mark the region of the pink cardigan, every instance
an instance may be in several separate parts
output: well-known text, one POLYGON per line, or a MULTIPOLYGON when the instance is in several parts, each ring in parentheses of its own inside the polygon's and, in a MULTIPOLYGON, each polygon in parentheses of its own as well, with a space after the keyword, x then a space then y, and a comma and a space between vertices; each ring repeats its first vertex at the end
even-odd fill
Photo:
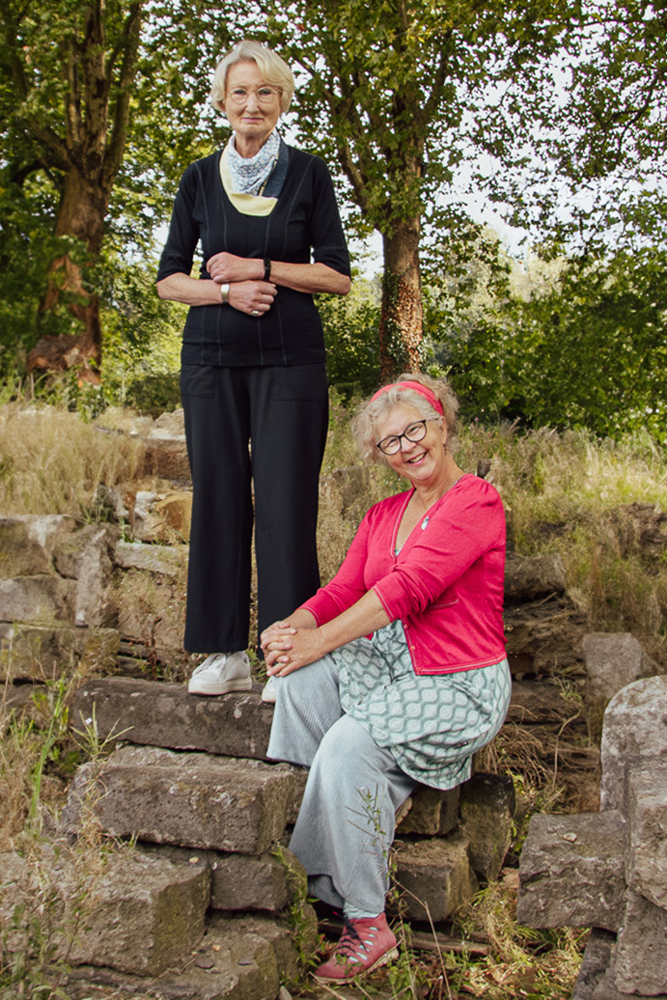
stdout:
POLYGON ((321 625, 333 619, 360 599, 369 589, 374 589, 391 621, 401 618, 416 674, 444 674, 492 665, 505 659, 505 646, 502 616, 504 589, 505 521, 502 503, 494 486, 467 473, 429 511, 428 519, 417 524, 396 557, 395 553, 397 529, 413 491, 396 495, 373 506, 365 516, 336 576, 303 605, 321 625))

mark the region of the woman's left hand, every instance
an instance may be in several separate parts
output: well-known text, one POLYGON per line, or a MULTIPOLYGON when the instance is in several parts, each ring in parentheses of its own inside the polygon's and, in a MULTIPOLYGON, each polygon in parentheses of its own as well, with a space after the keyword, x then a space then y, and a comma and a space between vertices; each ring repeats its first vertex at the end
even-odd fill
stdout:
POLYGON ((318 629, 292 629, 281 631, 272 627, 264 633, 266 640, 262 642, 268 676, 284 676, 321 658, 327 650, 323 646, 320 638, 318 629))
POLYGON ((243 258, 227 252, 221 252, 213 256, 207 261, 206 268, 211 278, 218 284, 237 282, 248 280, 262 280, 264 272, 264 265, 261 259, 243 258))

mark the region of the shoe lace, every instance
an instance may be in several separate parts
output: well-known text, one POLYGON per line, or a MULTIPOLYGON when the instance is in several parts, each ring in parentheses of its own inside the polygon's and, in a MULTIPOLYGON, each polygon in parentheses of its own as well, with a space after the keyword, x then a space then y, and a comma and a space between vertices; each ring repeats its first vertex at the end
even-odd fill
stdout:
POLYGON ((336 958, 341 960, 358 962, 362 960, 359 953, 363 953, 362 958, 366 955, 368 946, 372 944, 378 928, 371 926, 366 929, 366 940, 362 939, 353 921, 344 916, 344 929, 339 940, 336 950, 336 958))

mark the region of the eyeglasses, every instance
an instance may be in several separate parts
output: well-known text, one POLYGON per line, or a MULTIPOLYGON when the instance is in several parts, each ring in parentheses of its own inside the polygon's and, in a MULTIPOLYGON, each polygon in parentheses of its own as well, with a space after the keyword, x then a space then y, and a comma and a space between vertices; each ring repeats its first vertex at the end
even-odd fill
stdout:
POLYGON ((226 96, 234 105, 239 106, 246 104, 251 94, 255 93, 259 104, 264 105, 268 105, 272 103, 276 96, 280 96, 282 89, 268 86, 263 86, 254 91, 250 91, 243 88, 236 88, 228 92, 226 96))
POLYGON ((404 439, 409 442, 414 443, 421 441, 425 436, 427 432, 427 420, 424 419, 410 424, 401 434, 387 436, 377 443, 376 447, 386 455, 392 455, 398 453, 401 449, 401 440, 404 439))

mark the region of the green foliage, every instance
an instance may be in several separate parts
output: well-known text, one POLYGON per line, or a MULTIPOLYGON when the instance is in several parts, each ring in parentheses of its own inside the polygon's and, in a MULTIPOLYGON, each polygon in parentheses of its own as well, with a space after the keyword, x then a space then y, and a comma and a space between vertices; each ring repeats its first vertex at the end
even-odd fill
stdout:
POLYGON ((370 393, 378 386, 380 369, 378 329, 380 306, 380 293, 377 281, 368 282, 355 277, 351 293, 347 297, 319 296, 318 307, 323 323, 329 382, 348 398, 352 395, 370 393))
POLYGON ((59 309, 51 316, 49 323, 39 309, 51 261, 68 253, 74 261, 82 261, 84 249, 75 238, 53 235, 55 213, 54 192, 44 172, 36 173, 22 185, 13 182, 9 166, 0 169, 0 376, 21 368, 26 352, 36 341, 40 333, 72 332, 72 316, 59 309))
POLYGON ((562 253, 564 247, 633 249, 647 239, 663 246, 667 205, 664 192, 667 90, 667 22, 663 4, 647 0, 582 0, 571 12, 560 51, 537 67, 531 76, 516 76, 511 98, 491 103, 477 119, 476 145, 514 168, 502 171, 480 163, 479 171, 492 198, 501 202, 512 220, 530 228, 536 240, 553 239, 555 253, 562 253))
POLYGON ((449 338, 437 355, 440 361, 449 365, 451 378, 469 416, 517 418, 528 426, 587 427, 600 436, 619 437, 624 431, 645 429, 665 441, 667 353, 667 294, 667 253, 649 249, 630 254, 622 252, 608 258, 563 261, 559 276, 527 299, 508 295, 504 302, 486 309, 470 327, 449 338))

